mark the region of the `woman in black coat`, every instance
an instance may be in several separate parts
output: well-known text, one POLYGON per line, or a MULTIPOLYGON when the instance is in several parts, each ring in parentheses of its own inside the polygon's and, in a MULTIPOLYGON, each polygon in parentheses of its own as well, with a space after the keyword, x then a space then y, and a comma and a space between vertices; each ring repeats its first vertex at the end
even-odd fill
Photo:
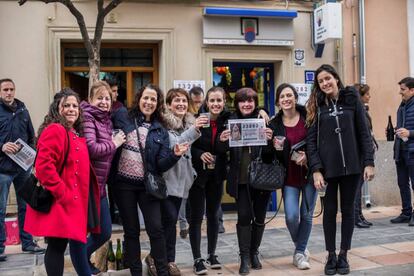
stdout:
MULTIPOLYGON (((230 151, 230 167, 227 177, 227 192, 236 199, 238 217, 237 226, 237 234, 241 261, 239 271, 240 275, 245 275, 249 273, 249 263, 253 269, 261 269, 262 267, 258 257, 258 251, 262 238, 264 230, 264 222, 270 196, 270 191, 259 190, 249 187, 249 182, 248 167, 251 161, 257 158, 261 149, 263 162, 270 163, 274 157, 273 149, 270 141, 272 137, 272 129, 266 128, 266 138, 269 142, 267 146, 229 147, 230 129, 224 130, 220 135, 219 151, 224 153, 230 151)), ((236 93, 234 103, 236 110, 229 119, 248 119, 257 118, 259 114, 258 107, 258 95, 252 88, 241 88, 236 93)))
POLYGON ((350 270, 346 252, 350 249, 354 225, 354 202, 361 172, 361 164, 363 164, 363 175, 365 180, 371 180, 374 176, 373 148, 371 136, 365 121, 365 111, 357 93, 353 87, 344 87, 335 69, 329 65, 323 65, 316 70, 314 87, 307 105, 307 123, 309 127, 307 141, 307 153, 314 183, 316 189, 321 190, 326 186, 326 193, 324 203, 324 209, 323 224, 326 249, 329 253, 325 269, 325 275, 348 274, 350 270), (341 245, 338 259, 335 250, 337 202, 337 192, 339 186, 342 218, 341 231, 341 245))
POLYGON ((205 103, 202 109, 210 113, 210 125, 204 128, 200 128, 201 137, 192 144, 191 149, 193 166, 197 173, 197 177, 189 192, 188 203, 190 205, 189 232, 190 241, 194 260, 194 273, 198 275, 206 273, 205 261, 201 256, 200 246, 201 242, 201 226, 204 214, 206 212, 207 222, 207 232, 208 246, 207 251, 208 255, 207 262, 210 267, 214 269, 220 269, 221 265, 215 253, 217 243, 219 223, 219 215, 218 211, 221 205, 221 201, 223 190, 223 183, 226 176, 226 154, 217 152, 216 148, 217 134, 222 132, 225 128, 225 124, 230 114, 225 108, 225 91, 220 87, 212 87, 207 91, 206 96, 205 103))

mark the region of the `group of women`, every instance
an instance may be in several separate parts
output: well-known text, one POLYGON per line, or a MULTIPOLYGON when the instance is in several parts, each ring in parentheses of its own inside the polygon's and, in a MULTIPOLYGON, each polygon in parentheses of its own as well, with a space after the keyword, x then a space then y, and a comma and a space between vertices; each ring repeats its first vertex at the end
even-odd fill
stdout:
POLYGON ((91 89, 88 102, 80 102, 78 95, 68 87, 56 94, 43 123, 39 129, 37 145, 36 174, 41 184, 52 193, 54 199, 50 213, 37 212, 29 207, 26 216, 25 229, 34 235, 47 237, 48 245, 45 257, 47 275, 63 275, 65 250, 69 242, 72 261, 78 275, 91 275, 99 273, 90 261, 91 254, 111 237, 111 224, 105 187, 110 167, 115 165, 115 182, 111 188, 123 223, 126 259, 132 275, 142 275, 138 205, 142 212, 152 249, 145 259, 150 275, 182 275, 175 262, 176 224, 182 199, 188 199, 189 211, 187 215, 191 247, 194 260, 194 274, 207 274, 207 267, 220 270, 221 264, 216 254, 219 220, 218 212, 223 190, 223 181, 227 180, 227 191, 237 202, 237 231, 240 259, 239 273, 244 276, 252 269, 261 269, 259 250, 265 227, 265 218, 271 192, 252 188, 249 184, 249 163, 258 157, 268 164, 277 158, 286 169, 287 175, 283 192, 286 221, 294 245, 293 264, 299 269, 310 269, 307 243, 311 232, 313 211, 316 200, 316 190, 326 185, 325 208, 323 226, 328 257, 324 272, 328 275, 349 273, 347 252, 350 248, 354 222, 354 200, 361 173, 367 181, 373 178, 372 142, 365 121, 365 111, 355 90, 349 87, 344 88, 334 68, 323 64, 316 72, 314 88, 306 109, 297 104, 298 94, 290 84, 281 84, 276 91, 276 104, 280 112, 269 122, 264 134, 268 142, 266 146, 229 147, 230 131, 227 124, 228 119, 258 118, 263 112, 258 109, 258 94, 252 88, 242 88, 236 92, 234 102, 235 113, 225 109, 225 91, 219 87, 213 87, 207 91, 201 110, 210 116, 200 113, 194 116, 188 112, 190 99, 186 91, 177 88, 167 91, 165 105, 163 92, 155 85, 149 84, 141 88, 136 94, 133 105, 129 111, 123 106, 111 114, 112 97, 110 87, 104 82, 97 82, 91 89), (144 181, 147 171, 164 177, 169 195, 164 199, 158 199, 146 193, 144 181), (341 193, 342 231, 340 252, 337 258, 335 251, 337 200, 338 186, 341 193), (207 258, 203 258, 201 252, 201 225, 205 213, 207 220, 207 258), (285 137, 283 142, 278 141, 279 136, 285 137))

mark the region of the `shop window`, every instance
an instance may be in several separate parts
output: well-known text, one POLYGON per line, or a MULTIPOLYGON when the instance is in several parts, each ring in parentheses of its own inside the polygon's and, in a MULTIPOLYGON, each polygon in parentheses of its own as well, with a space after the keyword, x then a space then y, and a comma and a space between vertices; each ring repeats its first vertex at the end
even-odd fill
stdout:
MULTIPOLYGON (((117 81, 119 87, 118 92, 119 93, 118 100, 128 107, 132 105, 135 94, 141 86, 150 83, 158 84, 158 44, 127 44, 103 43, 101 50, 101 58, 100 79, 113 79, 117 81)), ((87 99, 88 93, 89 74, 88 59, 86 51, 82 43, 64 43, 62 46, 62 87, 70 87, 80 94, 82 100, 87 99)))

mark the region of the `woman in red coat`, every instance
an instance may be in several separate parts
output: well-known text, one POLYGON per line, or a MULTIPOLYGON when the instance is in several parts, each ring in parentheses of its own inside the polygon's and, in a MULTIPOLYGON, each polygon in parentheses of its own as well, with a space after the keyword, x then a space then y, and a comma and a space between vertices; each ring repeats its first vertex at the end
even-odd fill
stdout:
POLYGON ((64 254, 68 241, 71 243, 70 250, 73 263, 76 269, 77 263, 76 257, 78 254, 76 245, 72 247, 72 243, 86 242, 87 232, 99 232, 99 191, 95 175, 90 168, 88 151, 85 139, 80 135, 81 127, 79 103, 79 96, 69 88, 66 88, 56 94, 42 125, 39 129, 37 146, 38 154, 35 164, 36 176, 41 184, 52 193, 54 199, 49 213, 38 212, 27 206, 27 210, 24 230, 36 236, 45 236, 48 240, 48 245, 44 259, 47 275, 63 275, 64 265, 64 254), (64 160, 67 153, 66 163, 64 160))

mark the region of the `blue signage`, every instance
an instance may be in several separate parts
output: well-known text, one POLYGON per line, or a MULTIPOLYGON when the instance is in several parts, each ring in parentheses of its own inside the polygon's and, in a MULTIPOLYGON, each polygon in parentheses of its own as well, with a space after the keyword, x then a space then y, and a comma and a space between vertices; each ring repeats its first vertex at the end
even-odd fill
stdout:
POLYGON ((305 79, 305 84, 313 84, 314 82, 315 75, 315 71, 311 70, 306 70, 304 71, 305 79))

